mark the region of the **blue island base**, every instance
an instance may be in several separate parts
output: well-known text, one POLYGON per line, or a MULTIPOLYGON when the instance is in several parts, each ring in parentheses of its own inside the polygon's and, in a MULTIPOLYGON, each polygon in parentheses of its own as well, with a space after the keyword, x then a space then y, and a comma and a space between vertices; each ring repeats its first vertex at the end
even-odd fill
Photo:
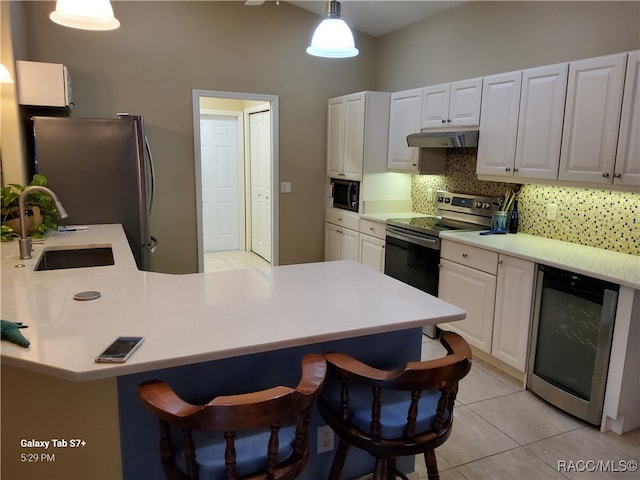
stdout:
MULTIPOLYGON (((308 353, 325 353, 333 351, 341 351, 379 368, 397 367, 408 361, 419 361, 421 354, 422 328, 371 335, 280 350, 124 376, 118 378, 118 397, 123 476, 124 480, 163 479, 160 459, 158 421, 142 405, 137 394, 137 386, 146 380, 157 379, 167 382, 184 399, 193 403, 203 403, 218 395, 234 394, 263 389, 278 385, 295 386, 299 380, 301 358, 308 353)), ((336 450, 318 454, 317 428, 325 424, 314 404, 310 425, 310 456, 306 467, 299 479, 304 480, 316 480, 327 477, 336 450)), ((374 460, 365 452, 351 446, 343 473, 345 479, 357 478, 373 472, 374 460)), ((414 457, 407 457, 398 461, 399 470, 407 473, 414 470, 414 457)))

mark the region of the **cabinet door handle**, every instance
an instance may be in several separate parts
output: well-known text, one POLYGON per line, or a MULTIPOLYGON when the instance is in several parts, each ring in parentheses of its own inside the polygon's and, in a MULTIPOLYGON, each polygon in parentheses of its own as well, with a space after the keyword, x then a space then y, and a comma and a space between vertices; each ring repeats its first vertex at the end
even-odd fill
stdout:
POLYGON ((506 167, 505 170, 506 172, 510 172, 511 170, 511 168, 510 167, 506 167))
POLYGON ((499 260, 498 263, 498 265, 502 265, 503 264, 503 260, 499 260))
POLYGON ((376 230, 372 227, 371 226, 369 230, 371 231, 375 231, 376 230))
POLYGON ((451 123, 453 121, 451 119, 447 119, 447 123, 451 123))
POLYGON ((513 172, 514 170, 514 173, 516 173, 518 172, 518 168, 514 168, 513 172))
POLYGON ((615 174, 614 172, 614 178, 621 178, 622 175, 621 174, 616 172, 615 174))
POLYGON ((462 256, 463 258, 467 258, 468 256, 468 254, 467 253, 463 253, 462 256))
POLYGON ((605 172, 603 174, 602 172, 602 177, 607 178, 610 176, 609 173, 605 172))
POLYGON ((447 120, 443 119, 442 118, 441 123, 445 124, 443 123, 447 123, 447 120))

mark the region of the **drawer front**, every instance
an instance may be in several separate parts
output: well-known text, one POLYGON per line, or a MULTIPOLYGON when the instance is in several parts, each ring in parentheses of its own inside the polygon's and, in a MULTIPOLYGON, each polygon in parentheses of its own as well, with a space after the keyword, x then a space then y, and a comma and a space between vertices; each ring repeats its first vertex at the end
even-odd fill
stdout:
POLYGON ((380 239, 385 239, 385 233, 386 223, 378 222, 373 221, 364 219, 360 219, 360 232, 380 239))
POLYGON ((339 210, 340 209, 326 209, 325 214, 325 221, 333 224, 338 225, 354 230, 359 231, 360 222, 360 218, 357 214, 339 210))
POLYGON ((497 274, 498 260, 498 253, 483 249, 447 240, 442 241, 441 257, 460 264, 495 275, 497 274))

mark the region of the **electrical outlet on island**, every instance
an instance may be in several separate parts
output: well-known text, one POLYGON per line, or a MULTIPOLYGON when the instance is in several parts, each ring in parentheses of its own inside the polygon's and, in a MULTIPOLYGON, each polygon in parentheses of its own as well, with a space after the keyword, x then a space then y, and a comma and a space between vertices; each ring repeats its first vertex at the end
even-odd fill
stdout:
POLYGON ((317 453, 322 453, 334 450, 334 433, 332 429, 327 424, 322 426, 318 427, 317 434, 317 440, 318 446, 317 453))

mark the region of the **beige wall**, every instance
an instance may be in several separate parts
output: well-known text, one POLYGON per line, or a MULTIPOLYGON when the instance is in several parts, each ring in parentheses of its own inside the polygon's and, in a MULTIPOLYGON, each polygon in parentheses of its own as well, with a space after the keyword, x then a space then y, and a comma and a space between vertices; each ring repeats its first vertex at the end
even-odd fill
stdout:
POLYGON ((157 173, 157 197, 152 218, 152 232, 160 241, 154 257, 154 270, 177 273, 197 271, 192 110, 192 89, 197 89, 278 95, 280 110, 280 177, 292 182, 294 192, 280 197, 280 262, 284 264, 322 260, 326 124, 326 98, 372 87, 374 62, 373 39, 364 35, 355 39, 364 53, 354 60, 334 61, 311 57, 304 52, 319 17, 284 3, 267 2, 259 7, 245 7, 242 2, 132 2, 113 2, 115 14, 121 22, 120 29, 109 32, 90 32, 59 27, 48 19, 52 2, 17 2, 11 7, 24 9, 25 31, 14 34, 29 40, 24 59, 67 64, 72 78, 75 109, 72 116, 111 116, 121 111, 144 115, 147 134, 153 150, 157 173))
POLYGON ((323 223, 326 123, 326 98, 363 89, 396 90, 639 48, 639 3, 631 2, 472 2, 378 39, 359 34, 356 39, 361 55, 353 60, 327 60, 310 57, 303 51, 319 18, 284 2, 267 2, 259 7, 245 7, 242 2, 126 2, 112 2, 122 28, 112 32, 88 32, 56 26, 47 18, 53 2, 12 2, 12 8, 20 11, 21 24, 12 27, 16 59, 65 63, 70 69, 76 106, 73 116, 110 116, 121 110, 144 115, 157 166, 158 197, 153 217, 153 234, 161 240, 154 259, 154 270, 178 273, 197 271, 195 214, 194 165, 191 89, 202 89, 278 95, 280 99, 280 178, 293 182, 293 193, 280 196, 280 260, 282 264, 322 260, 323 252, 323 223))
POLYGON ((491 2, 473 1, 434 17, 389 34, 378 40, 376 88, 380 90, 395 91, 521 69, 636 49, 640 48, 640 2, 614 2, 606 1, 568 2, 546 1, 524 2, 491 2))

